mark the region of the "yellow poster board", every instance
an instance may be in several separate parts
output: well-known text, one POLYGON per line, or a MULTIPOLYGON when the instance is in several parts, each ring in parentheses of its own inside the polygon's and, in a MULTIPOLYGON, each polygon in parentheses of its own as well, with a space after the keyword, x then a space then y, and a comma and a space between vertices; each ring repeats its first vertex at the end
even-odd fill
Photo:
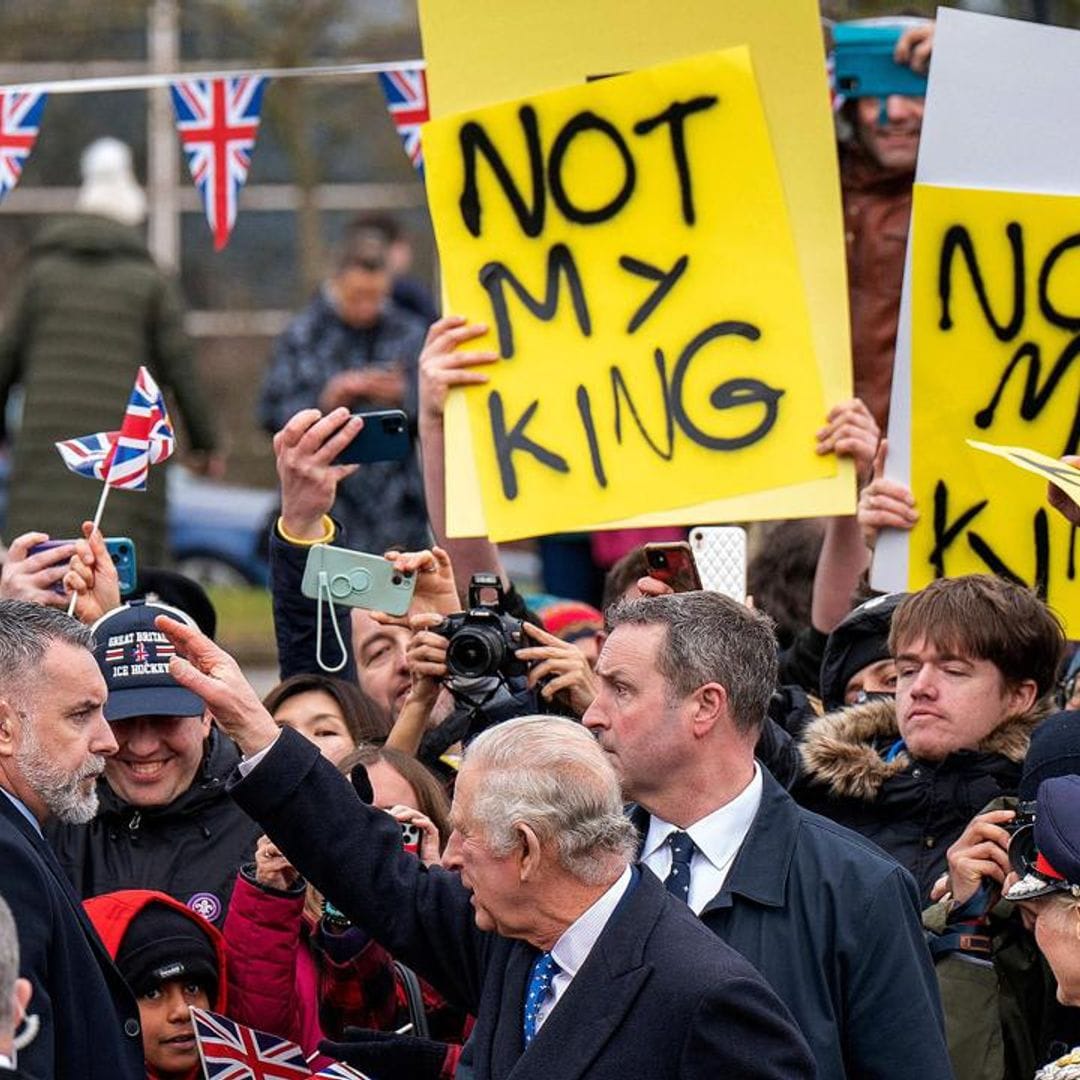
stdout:
POLYGON ((919 589, 936 576, 996 571, 1036 587, 1065 620, 1070 636, 1080 636, 1080 582, 1076 573, 1075 530, 1047 505, 1045 486, 1020 482, 1013 461, 969 448, 967 440, 1007 447, 1027 447, 1054 458, 1074 451, 1080 432, 1080 216, 1080 197, 916 186, 913 213, 912 316, 912 489, 922 516, 910 539, 909 586, 919 589))
MULTIPOLYGON (((814 345, 829 406, 852 395, 843 229, 834 136, 819 15, 815 0, 728 0, 721 5, 709 0, 690 0, 659 8, 653 0, 548 0, 543 4, 507 4, 502 0, 420 0, 420 16, 432 114, 436 117, 549 89, 579 84, 597 76, 627 72, 729 46, 749 45, 783 185, 810 312, 814 345)), ((747 520, 855 512, 854 471, 842 461, 835 477, 702 504, 697 521, 747 520)), ((463 395, 450 394, 446 414, 448 528, 452 536, 477 535, 486 532, 463 395)), ((659 511, 622 524, 669 524, 671 516, 659 511)))
POLYGON ((451 310, 481 313, 493 330, 473 345, 497 350, 502 361, 489 370, 490 384, 466 391, 488 531, 494 541, 562 531, 774 486, 779 475, 792 482, 834 475, 836 461, 814 454, 813 437, 825 409, 793 240, 748 52, 745 46, 435 120, 423 130, 428 193, 451 310))

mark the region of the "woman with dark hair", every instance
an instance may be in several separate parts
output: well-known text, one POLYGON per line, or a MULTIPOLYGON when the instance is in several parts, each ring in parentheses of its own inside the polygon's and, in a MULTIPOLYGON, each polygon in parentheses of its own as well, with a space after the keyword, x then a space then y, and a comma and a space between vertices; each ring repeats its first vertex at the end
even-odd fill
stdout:
POLYGON ((361 743, 382 743, 389 732, 389 724, 360 688, 354 684, 322 674, 298 674, 286 679, 271 690, 263 700, 263 704, 279 726, 290 726, 319 747, 325 756, 336 764, 361 743))
MULTIPOLYGON (((392 957, 360 927, 352 925, 303 879, 265 835, 258 842, 254 865, 241 869, 223 930, 229 962, 230 999, 241 1004, 231 1018, 296 1042, 310 1056, 323 1038, 342 1039, 345 1027, 358 1027, 397 1033, 411 1019, 406 977, 395 965, 392 957)), ((312 690, 312 682, 356 689, 322 676, 296 676, 271 692, 265 703, 276 721, 296 727, 347 775, 357 764, 365 765, 373 792, 373 803, 402 822, 403 843, 427 864, 437 863, 449 831, 449 803, 437 778, 413 757, 368 743, 339 752, 343 735, 319 734, 321 720, 306 728, 288 717, 287 706, 312 690)), ((459 1046, 443 1047, 442 1042, 461 1043, 466 1016, 450 1006, 423 981, 418 985, 431 1040, 416 1040, 426 1053, 437 1056, 449 1077, 456 1062, 459 1046)), ((319 692, 329 700, 338 700, 320 686, 319 692)))

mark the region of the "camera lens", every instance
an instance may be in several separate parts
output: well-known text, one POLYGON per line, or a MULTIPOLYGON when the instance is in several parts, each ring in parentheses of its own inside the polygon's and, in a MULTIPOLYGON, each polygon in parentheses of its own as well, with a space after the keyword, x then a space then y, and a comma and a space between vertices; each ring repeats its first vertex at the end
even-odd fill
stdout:
POLYGON ((497 673, 503 659, 505 648, 500 633, 488 627, 465 627, 450 639, 447 654, 447 668, 452 675, 465 678, 477 678, 497 673))
POLYGON ((666 566, 667 562, 666 554, 662 552, 657 552, 654 557, 657 566, 666 566))

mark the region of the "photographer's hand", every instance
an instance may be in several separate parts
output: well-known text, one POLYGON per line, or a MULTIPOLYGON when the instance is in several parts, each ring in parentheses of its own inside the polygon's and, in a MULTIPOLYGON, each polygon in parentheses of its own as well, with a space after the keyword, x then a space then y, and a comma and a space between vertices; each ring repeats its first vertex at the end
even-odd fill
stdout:
POLYGON ((433 631, 443 620, 439 614, 430 612, 414 615, 408 620, 413 633, 406 650, 406 660, 412 680, 411 697, 430 706, 438 695, 441 682, 448 674, 446 659, 449 642, 447 638, 433 631))
POLYGON ((329 513, 335 499, 338 483, 358 470, 358 465, 332 465, 334 461, 362 429, 363 421, 350 415, 347 409, 339 408, 323 417, 317 409, 306 409, 294 415, 274 437, 273 443, 282 496, 281 526, 288 535, 300 540, 313 540, 324 536, 323 516, 329 513))
POLYGON ((431 549, 417 552, 387 552, 385 556, 398 572, 416 574, 416 584, 410 611, 415 613, 432 612, 441 615, 448 615, 461 610, 461 602, 456 589, 453 568, 450 557, 444 549, 436 546, 431 549))
POLYGON ((53 586, 62 581, 68 571, 68 562, 75 552, 75 544, 67 544, 29 555, 30 548, 49 540, 47 533, 31 532, 20 535, 12 541, 0 571, 0 598, 23 600, 54 607, 66 607, 69 598, 53 590, 53 586))
POLYGON ((924 74, 928 72, 932 55, 936 25, 932 20, 927 23, 911 27, 902 34, 895 47, 893 57, 897 64, 906 65, 919 74, 924 74))
POLYGON ((410 617, 409 624, 414 632, 405 651, 412 682, 411 688, 387 738, 385 745, 412 756, 417 754, 441 688, 441 681, 447 672, 445 657, 448 643, 446 638, 432 632, 429 628, 438 625, 443 617, 433 613, 424 613, 410 617))
POLYGON ((996 810, 977 815, 947 852, 949 889, 956 903, 965 903, 978 889, 983 879, 990 879, 1000 887, 1011 868, 1007 850, 1011 836, 1003 825, 1015 818, 1013 810, 996 810))
POLYGON ((516 649, 516 656, 530 664, 527 679, 528 686, 533 689, 545 679, 539 693, 549 703, 560 693, 576 716, 582 716, 596 697, 599 689, 598 681, 584 654, 572 643, 565 642, 533 624, 524 623, 524 634, 540 644, 516 649))
POLYGON ((440 863, 441 858, 439 833, 434 823, 418 809, 404 805, 394 805, 387 811, 401 823, 415 825, 420 831, 421 837, 418 856, 425 865, 430 866, 440 863))

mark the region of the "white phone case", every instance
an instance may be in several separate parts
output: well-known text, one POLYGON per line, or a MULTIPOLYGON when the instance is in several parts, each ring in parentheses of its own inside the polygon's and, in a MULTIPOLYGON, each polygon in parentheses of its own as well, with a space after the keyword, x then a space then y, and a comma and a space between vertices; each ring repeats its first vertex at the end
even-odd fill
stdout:
POLYGON ((745 529, 735 526, 697 526, 690 529, 690 544, 704 589, 725 595, 742 603, 746 597, 746 572, 747 550, 745 529))

